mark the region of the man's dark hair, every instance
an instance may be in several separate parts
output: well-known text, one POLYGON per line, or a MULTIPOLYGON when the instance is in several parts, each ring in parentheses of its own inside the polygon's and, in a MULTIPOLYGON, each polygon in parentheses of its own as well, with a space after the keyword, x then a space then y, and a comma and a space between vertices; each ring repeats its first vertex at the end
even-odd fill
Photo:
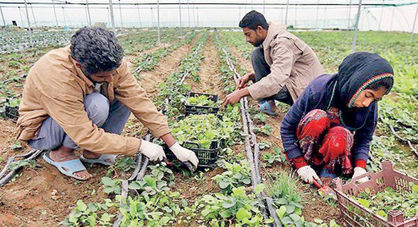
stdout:
POLYGON ((269 26, 264 16, 260 13, 254 10, 248 12, 241 20, 239 23, 239 27, 243 28, 246 27, 253 30, 256 30, 258 26, 260 26, 267 30, 269 26))
POLYGON ((80 63, 85 73, 89 75, 100 72, 105 72, 113 70, 120 66, 123 56, 123 50, 118 41, 114 33, 103 28, 95 27, 85 27, 78 30, 71 38, 71 56, 79 63, 80 63))

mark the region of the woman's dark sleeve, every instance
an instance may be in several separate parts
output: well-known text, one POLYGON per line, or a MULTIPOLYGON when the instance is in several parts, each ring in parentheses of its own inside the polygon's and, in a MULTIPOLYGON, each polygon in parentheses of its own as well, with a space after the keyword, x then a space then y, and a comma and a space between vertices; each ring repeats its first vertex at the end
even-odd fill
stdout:
POLYGON ((377 103, 374 103, 374 110, 370 113, 369 114, 368 118, 367 118, 365 126, 355 132, 354 138, 353 153, 355 162, 355 166, 365 168, 365 166, 369 157, 370 145, 370 143, 373 137, 374 131, 375 131, 378 119, 378 107, 377 103))

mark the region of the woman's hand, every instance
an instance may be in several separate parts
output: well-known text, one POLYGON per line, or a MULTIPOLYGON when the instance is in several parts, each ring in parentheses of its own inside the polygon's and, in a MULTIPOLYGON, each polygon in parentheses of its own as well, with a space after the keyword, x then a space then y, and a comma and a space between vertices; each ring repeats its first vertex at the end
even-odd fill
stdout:
MULTIPOLYGON (((364 168, 360 167, 355 167, 354 169, 354 173, 352 178, 354 179, 354 178, 364 174, 367 172, 364 168)), ((368 177, 365 177, 358 179, 357 182, 362 183, 368 181, 368 177)))
POLYGON ((297 172, 300 178, 305 182, 312 184, 314 179, 315 180, 319 182, 320 182, 320 179, 314 170, 308 165, 306 166, 304 166, 298 169, 297 172))

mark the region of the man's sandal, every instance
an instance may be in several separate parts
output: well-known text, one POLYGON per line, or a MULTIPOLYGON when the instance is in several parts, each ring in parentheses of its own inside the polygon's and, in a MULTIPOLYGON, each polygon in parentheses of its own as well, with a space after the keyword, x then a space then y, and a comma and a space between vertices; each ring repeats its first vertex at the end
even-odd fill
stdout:
POLYGON ((270 101, 259 101, 258 103, 260 111, 261 112, 267 114, 271 116, 277 116, 277 115, 273 110, 272 112, 272 108, 269 102, 270 101))
POLYGON ((102 155, 97 158, 93 159, 86 158, 83 154, 82 156, 81 154, 80 159, 84 162, 92 164, 100 164, 108 166, 113 165, 115 164, 117 155, 105 154, 102 155), (110 162, 107 160, 111 160, 110 162))
POLYGON ((48 163, 56 167, 61 173, 65 175, 82 181, 87 180, 86 178, 82 178, 78 176, 74 175, 74 173, 79 172, 86 170, 85 166, 84 166, 80 160, 81 159, 75 159, 67 161, 59 162, 55 161, 51 159, 50 154, 51 151, 48 151, 43 154, 43 159, 48 163))

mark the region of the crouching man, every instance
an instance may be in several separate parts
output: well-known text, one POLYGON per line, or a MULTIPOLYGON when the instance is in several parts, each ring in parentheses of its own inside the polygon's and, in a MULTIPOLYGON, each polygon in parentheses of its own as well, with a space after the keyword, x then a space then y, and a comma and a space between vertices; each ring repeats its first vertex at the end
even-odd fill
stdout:
POLYGON ((87 180, 93 176, 88 172, 82 162, 95 163, 110 165, 114 163, 116 155, 134 155, 141 152, 152 161, 162 160, 166 157, 163 148, 156 144, 137 138, 120 135, 131 113, 141 121, 145 127, 148 127, 155 137, 161 138, 180 161, 190 162, 197 167, 198 160, 194 152, 180 146, 172 136, 165 116, 158 112, 153 103, 148 99, 145 91, 130 72, 126 61, 123 57, 123 50, 113 32, 108 31, 102 28, 89 28, 85 27, 77 31, 71 39, 71 45, 50 51, 38 60, 30 70, 24 86, 23 96, 19 109, 20 116, 17 123, 18 139, 25 141, 33 148, 41 150, 49 150, 43 154, 44 160, 53 165, 63 174, 81 180, 87 180), (80 159, 73 153, 78 147, 84 151, 80 159))

